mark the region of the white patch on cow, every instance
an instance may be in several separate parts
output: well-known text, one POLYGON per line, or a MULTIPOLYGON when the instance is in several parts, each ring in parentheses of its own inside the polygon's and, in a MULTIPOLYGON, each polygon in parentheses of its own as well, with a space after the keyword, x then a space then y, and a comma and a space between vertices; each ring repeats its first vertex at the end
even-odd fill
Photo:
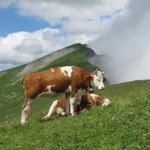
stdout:
POLYGON ((93 93, 91 94, 89 94, 93 99, 96 103, 96 98, 99 97, 99 96, 93 93))
POLYGON ((70 93, 72 89, 70 85, 68 88, 68 89, 70 93))
POLYGON ((58 101, 59 100, 55 100, 50 107, 48 113, 43 119, 46 119, 50 117, 55 111, 58 101))
POLYGON ((65 114, 64 109, 60 107, 58 107, 56 111, 57 114, 60 115, 64 116, 65 114))
POLYGON ((54 95, 52 94, 55 94, 55 92, 53 92, 51 88, 55 86, 55 84, 51 85, 49 85, 47 86, 48 92, 47 90, 48 94, 54 95))
POLYGON ((52 85, 48 85, 47 87, 47 91, 45 92, 40 93, 38 96, 40 96, 46 94, 55 95, 56 93, 51 90, 53 89, 50 89, 56 85, 54 84, 52 85))
POLYGON ((108 98, 104 98, 104 102, 103 102, 102 106, 108 106, 110 103, 110 99, 108 98))
POLYGON ((61 71, 64 75, 69 77, 70 79, 71 77, 72 71, 72 67, 68 66, 63 66, 65 67, 60 67, 61 71))
POLYGON ((54 70, 55 69, 51 68, 51 72, 54 72, 54 70))

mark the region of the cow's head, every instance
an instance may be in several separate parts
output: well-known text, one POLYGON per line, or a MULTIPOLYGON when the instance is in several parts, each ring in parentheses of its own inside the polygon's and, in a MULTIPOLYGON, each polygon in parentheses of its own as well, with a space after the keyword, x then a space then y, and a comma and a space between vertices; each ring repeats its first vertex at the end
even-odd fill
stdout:
POLYGON ((105 85, 104 87, 104 79, 103 74, 105 73, 99 70, 95 70, 97 71, 91 73, 91 78, 92 76, 91 80, 91 84, 92 88, 95 88, 101 90, 99 89, 104 89, 105 85))

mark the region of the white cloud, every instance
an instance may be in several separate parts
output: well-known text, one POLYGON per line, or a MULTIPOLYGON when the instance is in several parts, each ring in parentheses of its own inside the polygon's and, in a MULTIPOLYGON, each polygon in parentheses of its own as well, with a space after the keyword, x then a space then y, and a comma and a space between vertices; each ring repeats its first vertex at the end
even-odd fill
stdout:
POLYGON ((50 31, 48 32, 52 34, 48 36, 54 36, 52 35, 56 32, 57 34, 57 30, 46 28, 47 29, 40 30, 32 33, 26 32, 19 32, 10 34, 6 37, 1 37, 0 40, 0 54, 1 52, 0 58, 0 62, 1 66, 3 64, 7 66, 14 66, 20 64, 26 63, 33 60, 38 57, 42 56, 47 53, 52 51, 58 48, 60 48, 61 45, 54 43, 56 44, 52 44, 56 41, 55 40, 54 38, 53 41, 49 41, 47 45, 47 41, 44 41, 43 39, 43 35, 46 31, 50 31), (52 47, 51 44, 56 45, 54 46, 56 47, 52 47), (55 49, 52 49, 53 48, 55 49))
MULTIPOLYGON (((149 42, 150 36, 150 29, 149 31, 150 23, 150 1, 146 0, 131 0, 127 9, 128 13, 124 16, 118 17, 118 19, 114 21, 110 30, 105 34, 92 43, 91 42, 91 47, 95 49, 100 54, 99 61, 99 65, 103 68, 106 73, 107 78, 109 79, 111 83, 123 82, 132 80, 143 79, 150 79, 150 68, 149 70, 150 62, 149 60, 150 56, 150 46, 149 42)), ((98 65, 98 60, 97 63, 98 65)))
POLYGON ((42 53, 43 51, 42 43, 37 39, 35 38, 25 38, 21 43, 21 44, 16 47, 16 50, 20 52, 27 53, 27 54, 30 53, 28 54, 32 53, 30 54, 42 53))
POLYGON ((68 33, 73 32, 80 33, 80 32, 84 33, 99 32, 101 27, 104 28, 104 24, 102 22, 99 18, 102 16, 106 15, 110 15, 115 11, 119 9, 123 9, 127 6, 128 2, 128 0, 106 0, 108 1, 100 0, 92 0, 94 1, 88 0, 71 1, 67 0, 68 1, 62 0, 52 0, 50 1, 46 0, 40 1, 42 0, 33 1, 35 0, 25 0, 18 3, 17 2, 17 6, 19 10, 22 15, 33 16, 38 16, 43 19, 44 19, 50 23, 60 23, 64 25, 64 27, 65 31, 70 32, 68 33), (92 20, 93 21, 88 21, 88 20, 92 20))
POLYGON ((92 34, 101 31, 101 28, 105 30, 105 25, 100 19, 101 16, 110 15, 115 11, 119 9, 120 10, 124 10, 128 4, 128 0, 91 0, 80 0, 76 1, 64 0, 34 0, 7 0, 3 1, 0 4, 0 6, 14 4, 17 8, 19 12, 21 15, 30 16, 36 16, 40 18, 44 19, 50 23, 51 24, 59 23, 63 25, 65 31, 71 33, 69 32, 81 33, 79 32, 85 33, 89 33, 89 35, 92 31, 92 34))
POLYGON ((3 8, 10 6, 11 4, 15 4, 18 0, 0 0, 0 7, 4 7, 3 8))
POLYGON ((64 47, 70 45, 68 44, 79 42, 83 43, 87 43, 87 42, 92 40, 86 36, 82 35, 68 35, 64 38, 60 30, 56 29, 46 28, 41 30, 30 33, 31 32, 22 32, 12 33, 7 36, 8 37, 1 37, 0 40, 0 63, 1 69, 7 68, 21 64, 27 63, 34 60, 34 59, 39 58, 56 50, 64 47))

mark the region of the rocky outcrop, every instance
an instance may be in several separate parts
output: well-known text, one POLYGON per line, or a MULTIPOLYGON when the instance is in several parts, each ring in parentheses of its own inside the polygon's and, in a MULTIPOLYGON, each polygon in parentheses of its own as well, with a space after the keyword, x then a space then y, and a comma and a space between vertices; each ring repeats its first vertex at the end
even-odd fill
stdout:
POLYGON ((89 48, 85 56, 89 63, 93 64, 91 65, 98 67, 96 68, 100 68, 101 67, 97 65, 97 61, 99 61, 99 55, 96 54, 94 50, 93 52, 93 50, 89 48))

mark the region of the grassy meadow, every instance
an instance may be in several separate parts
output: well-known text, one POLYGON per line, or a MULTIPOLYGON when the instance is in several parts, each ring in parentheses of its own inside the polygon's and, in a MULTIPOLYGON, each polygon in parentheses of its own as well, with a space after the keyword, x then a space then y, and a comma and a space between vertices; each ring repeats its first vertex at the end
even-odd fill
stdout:
MULTIPOLYGON (((59 117, 55 116, 46 121, 41 121, 41 119, 47 112, 49 107, 53 100, 57 99, 63 95, 63 93, 53 97, 49 97, 45 96, 37 98, 33 103, 29 115, 28 124, 24 126, 20 125, 21 106, 23 102, 23 90, 20 82, 20 78, 15 75, 20 72, 25 65, 1 72, 0 73, 0 145, 0 150, 124 150, 122 149, 129 150, 150 150, 150 80, 140 81, 136 81, 114 85, 107 85, 105 89, 101 91, 96 91, 96 93, 102 96, 110 98, 112 102, 109 106, 104 108, 100 107, 95 107, 86 112, 78 114, 74 117, 59 117)), ((86 61, 85 55, 88 49, 87 47, 77 44, 78 45, 73 45, 77 50, 55 61, 44 68, 43 70, 53 66, 66 65, 75 65, 86 68, 93 71, 96 68, 86 61)))

